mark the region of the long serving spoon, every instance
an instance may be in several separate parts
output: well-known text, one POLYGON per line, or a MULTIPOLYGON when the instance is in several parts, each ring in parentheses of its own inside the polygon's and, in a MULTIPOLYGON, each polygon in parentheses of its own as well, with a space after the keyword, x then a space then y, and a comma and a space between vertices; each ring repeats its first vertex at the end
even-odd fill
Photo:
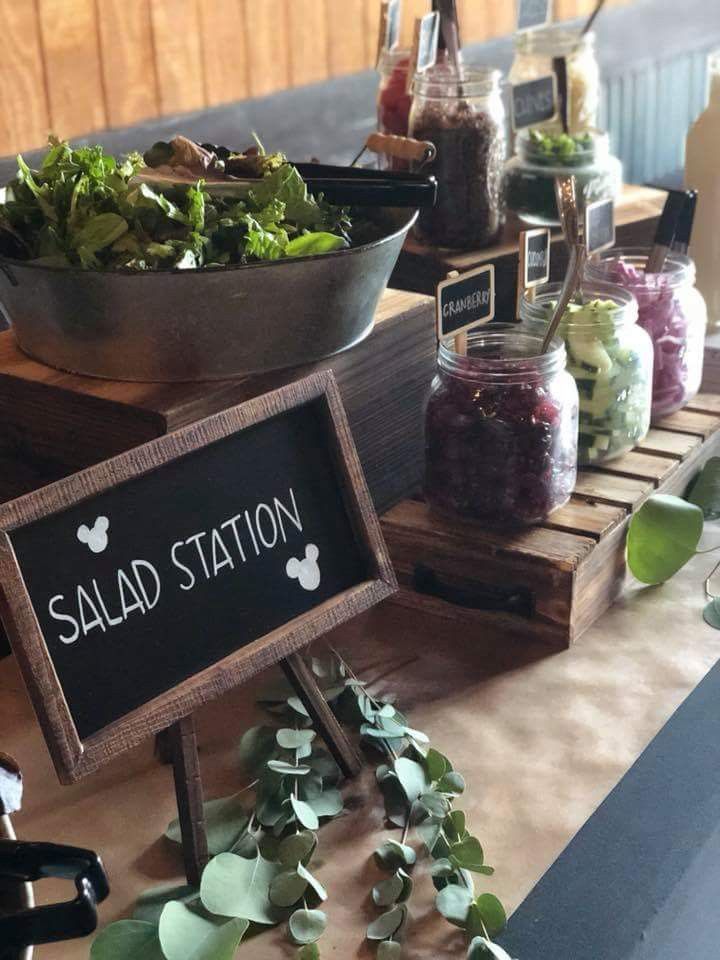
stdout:
POLYGON ((587 248, 581 235, 576 190, 575 176, 561 176, 556 178, 555 185, 558 208, 561 222, 566 241, 569 247, 569 260, 568 267, 559 298, 542 344, 541 353, 547 352, 567 307, 580 286, 587 257, 587 248))
POLYGON ((581 32, 581 36, 585 36, 591 29, 597 17, 604 7, 606 0, 597 0, 596 6, 586 22, 581 32))

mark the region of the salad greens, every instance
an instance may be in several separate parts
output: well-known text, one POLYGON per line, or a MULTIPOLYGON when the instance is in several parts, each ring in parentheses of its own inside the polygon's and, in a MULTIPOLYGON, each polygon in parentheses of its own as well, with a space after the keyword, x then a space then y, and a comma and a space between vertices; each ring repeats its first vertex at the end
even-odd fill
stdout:
POLYGON ((134 177, 145 168, 143 158, 135 152, 120 160, 105 154, 100 146, 72 148, 67 142, 50 137, 49 149, 36 172, 19 155, 17 176, 0 192, 0 251, 2 255, 57 267, 80 267, 91 270, 126 269, 143 271, 164 268, 188 269, 321 254, 349 246, 351 222, 346 211, 311 195, 297 170, 279 154, 269 156, 265 174, 243 198, 211 196, 203 180, 162 191, 134 177))

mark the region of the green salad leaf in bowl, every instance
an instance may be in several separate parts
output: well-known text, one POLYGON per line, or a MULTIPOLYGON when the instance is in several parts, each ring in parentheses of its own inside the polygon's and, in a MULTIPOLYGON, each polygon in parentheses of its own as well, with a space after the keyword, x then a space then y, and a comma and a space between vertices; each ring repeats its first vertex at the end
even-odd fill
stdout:
POLYGON ((118 159, 106 154, 100 146, 72 148, 66 141, 50 138, 49 148, 38 169, 32 171, 20 155, 16 177, 0 192, 0 255, 55 267, 77 267, 93 270, 145 270, 214 267, 328 253, 351 245, 352 224, 347 211, 310 194, 299 172, 280 154, 271 155, 261 164, 260 175, 242 195, 215 195, 204 179, 166 186, 139 175, 148 169, 139 153, 118 159))

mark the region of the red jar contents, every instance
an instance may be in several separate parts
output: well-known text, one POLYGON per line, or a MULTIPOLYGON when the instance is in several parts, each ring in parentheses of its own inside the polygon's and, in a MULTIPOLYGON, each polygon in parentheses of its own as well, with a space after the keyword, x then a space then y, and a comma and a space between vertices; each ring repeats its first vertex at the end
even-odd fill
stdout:
POLYGON ((431 506, 442 511, 474 518, 491 527, 512 527, 538 523, 568 500, 576 481, 578 401, 574 380, 565 370, 565 349, 559 340, 545 356, 528 356, 541 347, 539 337, 511 331, 470 335, 467 357, 460 357, 441 344, 438 360, 439 367, 426 408, 426 497, 431 506))
POLYGON ((378 126, 381 133, 403 136, 407 136, 410 110, 411 106, 411 96, 407 89, 407 78, 409 63, 409 58, 405 57, 392 68, 390 75, 382 79, 378 100, 378 126))

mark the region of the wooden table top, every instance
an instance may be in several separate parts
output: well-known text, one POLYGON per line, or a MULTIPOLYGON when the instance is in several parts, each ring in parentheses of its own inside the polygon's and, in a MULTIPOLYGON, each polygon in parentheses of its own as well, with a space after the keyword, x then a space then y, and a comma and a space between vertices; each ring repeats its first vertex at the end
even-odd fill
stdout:
MULTIPOLYGON (((497 872, 487 886, 514 909, 679 705, 720 656, 720 634, 702 622, 703 581, 717 560, 712 555, 698 556, 674 580, 660 588, 629 587, 624 597, 569 651, 550 655, 540 647, 503 645, 486 634, 477 636, 388 603, 334 633, 332 639, 363 678, 377 680, 377 690, 394 690, 415 727, 425 730, 468 780, 468 793, 460 804, 497 872)), ((150 886, 181 881, 180 855, 160 837, 175 812, 170 770, 155 762, 150 742, 118 759, 84 782, 65 788, 58 784, 14 661, 0 662, 0 749, 16 755, 26 775, 26 807, 14 820, 19 837, 86 846, 103 854, 113 893, 100 910, 103 924, 129 914, 137 894, 150 886)), ((359 779, 345 786, 347 813, 321 829, 316 873, 329 890, 329 928, 322 945, 323 957, 371 957, 363 938, 365 925, 375 913, 367 894, 380 875, 368 858, 386 832, 371 767, 359 779)), ((244 785, 236 761, 238 736, 258 717, 253 698, 270 677, 264 676, 203 709, 198 716, 202 765, 207 797, 228 795, 244 785)), ((463 955, 461 933, 433 913, 431 885, 420 863, 405 956, 417 960, 463 955)), ((268 960, 294 956, 281 930, 270 930, 239 949, 238 957, 268 960)), ((39 960, 79 960, 88 956, 89 940, 37 949, 39 960)), ((69 890, 52 881, 37 887, 40 903, 69 895, 69 890)), ((717 532, 706 536, 703 546, 713 546, 717 532)))

